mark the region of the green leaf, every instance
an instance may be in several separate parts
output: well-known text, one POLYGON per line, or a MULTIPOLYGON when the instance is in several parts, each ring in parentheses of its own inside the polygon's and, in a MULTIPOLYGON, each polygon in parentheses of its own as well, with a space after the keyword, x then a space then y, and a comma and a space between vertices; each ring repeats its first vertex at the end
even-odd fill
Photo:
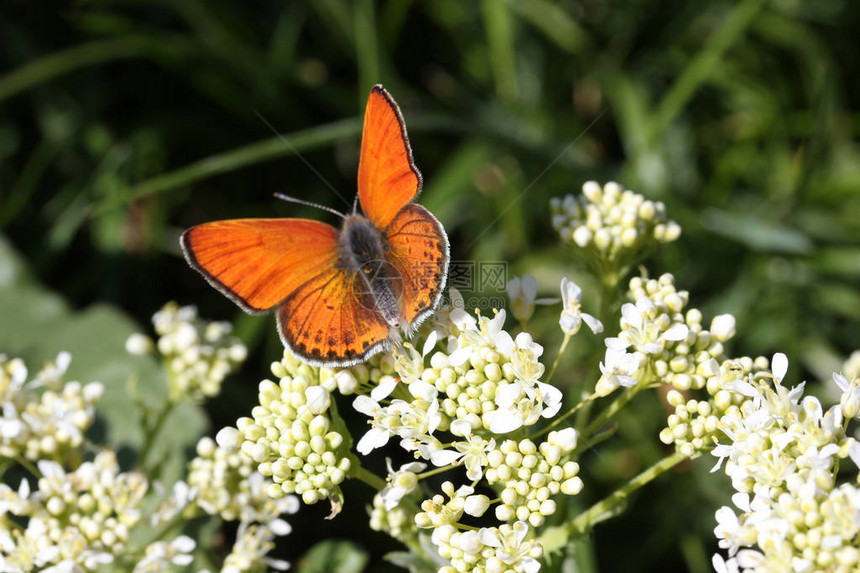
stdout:
POLYGON ((367 552, 354 543, 342 540, 325 540, 315 545, 300 559, 298 569, 299 573, 359 573, 364 570, 369 558, 367 552))

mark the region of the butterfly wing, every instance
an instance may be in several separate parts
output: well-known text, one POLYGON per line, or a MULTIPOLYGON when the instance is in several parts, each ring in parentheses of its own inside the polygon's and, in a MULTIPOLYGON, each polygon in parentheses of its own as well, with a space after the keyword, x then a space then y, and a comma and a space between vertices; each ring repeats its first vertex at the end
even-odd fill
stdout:
POLYGON ((338 258, 338 231, 329 225, 308 219, 240 219, 206 223, 191 228, 182 235, 181 244, 189 264, 198 271, 215 287, 249 313, 263 312, 276 306, 306 283, 319 275, 321 268, 334 268, 338 258))
POLYGON ((401 209, 386 229, 386 235, 389 247, 387 259, 397 270, 402 280, 402 288, 400 300, 401 314, 413 331, 437 304, 446 281, 449 259, 448 241, 444 230, 438 220, 426 209, 420 205, 412 203, 401 209))
POLYGON ((420 173, 414 163, 403 118, 397 104, 386 90, 378 85, 372 89, 367 103, 364 120, 358 175, 358 196, 363 212, 378 229, 385 229, 403 207, 414 199, 420 191, 422 181, 420 173))
POLYGON ((286 346, 312 364, 331 367, 352 365, 368 358, 385 347, 391 330, 376 308, 373 299, 356 288, 357 274, 342 268, 330 267, 304 284, 282 303, 277 312, 278 327, 281 338, 286 346))

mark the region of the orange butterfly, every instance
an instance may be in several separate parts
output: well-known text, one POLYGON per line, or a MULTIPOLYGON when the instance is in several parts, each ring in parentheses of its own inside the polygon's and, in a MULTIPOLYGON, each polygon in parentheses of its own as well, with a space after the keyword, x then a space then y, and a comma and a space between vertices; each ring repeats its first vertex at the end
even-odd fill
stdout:
POLYGON ((251 314, 276 309, 279 336, 287 348, 313 365, 342 366, 355 364, 388 347, 390 340, 399 340, 401 330, 409 337, 438 304, 446 279, 449 259, 447 235, 438 220, 422 206, 412 202, 420 192, 422 179, 413 159, 402 114, 389 93, 379 85, 373 87, 366 106, 358 175, 358 200, 364 214, 340 215, 345 219, 340 230, 321 222, 305 219, 242 219, 212 222, 193 227, 182 234, 181 245, 188 263, 201 273, 211 284, 251 314))

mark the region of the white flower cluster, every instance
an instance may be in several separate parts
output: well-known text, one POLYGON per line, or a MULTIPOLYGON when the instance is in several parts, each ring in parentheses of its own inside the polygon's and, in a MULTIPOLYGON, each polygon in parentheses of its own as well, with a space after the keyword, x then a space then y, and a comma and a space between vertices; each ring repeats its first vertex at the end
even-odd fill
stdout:
POLYGON ((737 379, 756 375, 767 370, 769 365, 768 360, 760 356, 754 360, 748 357, 743 357, 738 359, 724 360, 721 366, 714 359, 698 370, 705 378, 705 388, 707 395, 701 399, 697 399, 675 389, 670 390, 666 396, 667 401, 675 410, 668 418, 666 427, 660 432, 660 440, 667 445, 674 443, 679 451, 690 457, 699 452, 709 449, 721 434, 720 418, 727 414, 735 414, 744 400, 743 396, 731 390, 737 379))
POLYGON ((516 276, 509 280, 506 286, 506 290, 511 304, 510 308, 512 316, 522 324, 526 323, 534 313, 536 305, 547 305, 556 303, 559 299, 549 298, 537 298, 538 286, 537 279, 532 275, 527 275, 520 277, 516 276))
POLYGON ((539 559, 543 556, 543 550, 536 540, 527 538, 531 530, 526 523, 519 521, 512 524, 503 524, 499 527, 485 527, 478 530, 459 531, 453 525, 445 524, 435 529, 432 536, 432 541, 439 549, 440 555, 452 563, 439 569, 437 573, 458 573, 462 572, 481 573, 511 572, 518 573, 537 573, 540 569, 539 559))
POLYGON ((170 542, 160 541, 154 542, 147 546, 144 552, 144 557, 134 566, 133 573, 159 573, 171 570, 171 565, 184 567, 192 563, 193 559, 192 553, 196 547, 196 542, 188 536, 180 535, 170 542))
POLYGON ((554 416, 561 406, 561 391, 539 380, 545 371, 540 361, 543 350, 526 332, 513 337, 504 330, 505 311, 499 311, 491 318, 471 315, 456 307, 420 332, 421 354, 409 343, 387 355, 394 358, 337 371, 331 378, 352 380, 358 392, 353 407, 368 416, 371 427, 356 446, 364 455, 396 438, 403 449, 439 468, 421 475, 427 464, 412 461, 395 471, 390 465, 387 486, 376 496, 371 513, 372 528, 387 531, 411 546, 418 546, 415 527, 433 530, 429 538, 441 556, 450 563, 439 571, 537 571, 542 548, 534 538, 534 530, 556 511, 555 494, 576 495, 582 488, 578 465, 569 458, 577 443, 574 428, 550 432, 545 441, 498 439, 508 433, 528 428, 542 419, 554 416), (442 484, 442 493, 423 500, 422 478, 461 465, 473 485, 456 488, 450 481, 442 484), (501 526, 472 530, 460 523, 462 516, 482 517, 493 504, 501 526), (475 486, 486 477, 485 484, 498 492, 497 500, 475 492, 475 486))
POLYGON ((553 416, 561 406, 561 391, 540 381, 545 367, 538 361, 544 349, 534 342, 528 333, 520 333, 515 339, 502 329, 506 313, 500 310, 492 319, 479 315, 477 319, 461 310, 451 312, 452 323, 448 327, 446 351, 437 350, 438 330, 430 333, 423 357, 414 351, 395 361, 395 370, 402 382, 399 389, 400 398, 391 399, 387 405, 382 404, 398 386, 396 378, 388 373, 369 396, 359 395, 354 404, 357 410, 372 417, 371 428, 359 442, 357 449, 363 455, 386 444, 391 436, 399 437, 404 448, 411 451, 418 449, 423 457, 439 465, 446 465, 466 455, 467 451, 483 450, 490 442, 471 440, 472 433, 487 431, 493 434, 504 434, 553 416), (437 429, 450 431, 463 439, 451 450, 440 452, 441 445, 433 435, 437 429), (429 367, 423 364, 429 353, 429 367))
POLYGON ((166 364, 169 381, 169 395, 173 402, 186 395, 196 399, 219 394, 222 381, 247 357, 247 349, 237 338, 231 335, 232 327, 231 323, 208 321, 200 318, 194 306, 181 306, 171 301, 153 315, 154 330, 160 337, 155 345, 144 334, 134 334, 126 341, 126 348, 130 353, 139 355, 147 353, 155 346, 166 364))
POLYGON ((573 461, 561 461, 576 448, 577 436, 573 427, 564 430, 550 432, 546 441, 537 446, 532 440, 526 439, 518 441, 506 440, 488 455, 489 467, 486 472, 487 482, 492 485, 498 482, 503 486, 500 496, 500 503, 495 510, 496 517, 505 523, 514 519, 528 523, 534 527, 540 527, 547 517, 556 513, 556 502, 551 498, 560 492, 566 495, 576 495, 583 489, 583 481, 578 477, 579 465, 573 461))
POLYGON ((198 442, 196 450, 198 455, 189 463, 188 486, 195 491, 193 502, 209 515, 218 515, 226 521, 240 520, 250 522, 270 523, 284 513, 295 513, 299 507, 297 497, 290 495, 274 499, 268 495, 269 484, 264 476, 256 470, 253 460, 239 451, 228 451, 220 447, 211 438, 205 437, 198 442))
POLYGON ((285 561, 267 557, 268 553, 275 548, 274 540, 276 536, 290 532, 273 528, 271 524, 248 524, 243 521, 237 533, 237 538, 231 551, 225 559, 221 569, 221 573, 239 573, 271 570, 284 571, 289 569, 290 564, 285 561))
POLYGON ((581 196, 568 195, 562 199, 554 197, 550 203, 553 227, 559 232, 562 241, 590 251, 600 260, 612 263, 619 269, 635 262, 656 244, 672 242, 680 236, 680 226, 667 218, 664 203, 645 200, 643 196, 622 188, 618 183, 608 182, 602 187, 593 180, 583 184, 581 196))
POLYGON ((642 377, 659 384, 667 384, 680 391, 697 390, 703 388, 708 375, 707 368, 712 359, 725 359, 723 343, 734 336, 735 319, 730 315, 721 315, 713 319, 708 330, 703 329, 701 312, 697 309, 684 310, 688 302, 688 292, 675 290, 673 275, 667 273, 657 279, 631 278, 629 292, 635 303, 625 303, 622 307, 621 329, 617 337, 606 339, 607 353, 601 368, 603 375, 597 386, 599 394, 606 395, 620 386, 634 386, 642 377))
POLYGON ((0 401, 2 408, 0 419, 0 457, 13 458, 22 457, 32 461, 42 459, 61 460, 70 451, 80 447, 84 440, 84 432, 93 423, 95 406, 103 396, 104 387, 100 382, 94 382, 84 385, 78 382, 64 382, 63 378, 72 358, 67 352, 61 352, 55 361, 47 364, 34 379, 28 381, 28 370, 22 359, 9 359, 0 353, 0 401))
POLYGON ((712 452, 719 460, 714 472, 725 462, 725 471, 738 493, 732 498, 737 510, 725 506, 717 511, 715 532, 721 548, 727 549, 729 559, 716 555, 713 560, 716 571, 769 572, 847 572, 860 570, 860 549, 856 543, 860 532, 860 490, 855 483, 837 483, 839 461, 849 456, 860 467, 860 444, 845 434, 846 422, 843 411, 858 411, 860 396, 856 391, 860 380, 849 381, 839 374, 833 376, 843 393, 842 402, 825 411, 817 398, 803 395, 804 383, 789 389, 782 384, 788 363, 784 355, 778 354, 773 357, 773 375, 739 376, 737 370, 723 368, 725 377, 735 376, 726 389, 741 396, 743 401, 720 417, 719 424, 727 443, 719 445, 712 452))
POLYGON ((416 539, 417 529, 414 519, 417 512, 417 506, 411 500, 401 501, 418 488, 419 480, 418 473, 424 470, 428 465, 420 462, 413 462, 405 464, 395 471, 391 465, 390 458, 387 462, 389 474, 386 487, 374 496, 373 503, 370 513, 370 525, 373 530, 386 532, 393 537, 408 545, 416 539))
POLYGON ((303 365, 297 367, 297 360, 286 351, 283 361, 272 365, 272 373, 280 378, 278 383, 268 380, 261 381, 259 388, 259 405, 253 408, 251 418, 239 418, 236 428, 222 428, 217 437, 218 444, 229 451, 240 450, 252 460, 261 474, 274 478, 266 492, 276 499, 293 493, 298 494, 305 503, 312 504, 322 499, 330 499, 337 504, 341 497, 339 485, 345 478, 350 466, 349 460, 341 450, 344 439, 340 433, 332 429, 328 411, 332 404, 330 393, 336 386, 336 376, 326 376, 324 387, 320 382, 319 369, 303 365))
POLYGON ((37 464, 41 476, 38 481, 38 489, 31 492, 25 480, 16 492, 0 483, 0 522, 8 522, 3 516, 7 513, 28 519, 24 530, 0 528, 0 571, 21 572, 52 566, 58 571, 91 571, 123 554, 130 530, 139 520, 142 500, 148 489, 148 482, 142 474, 121 472, 113 452, 105 450, 97 454, 93 461, 81 464, 75 471, 68 473, 56 462, 41 460, 37 464))

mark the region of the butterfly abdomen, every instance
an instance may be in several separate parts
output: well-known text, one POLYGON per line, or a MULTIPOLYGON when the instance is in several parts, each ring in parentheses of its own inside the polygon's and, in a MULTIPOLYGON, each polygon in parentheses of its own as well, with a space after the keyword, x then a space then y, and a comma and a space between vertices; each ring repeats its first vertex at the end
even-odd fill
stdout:
POLYGON ((393 327, 401 326, 401 313, 399 300, 402 289, 402 278, 397 270, 387 259, 387 244, 382 232, 369 221, 358 215, 347 218, 341 231, 339 242, 341 265, 354 274, 351 295, 357 297, 357 301, 367 308, 378 310, 386 322, 393 327))

